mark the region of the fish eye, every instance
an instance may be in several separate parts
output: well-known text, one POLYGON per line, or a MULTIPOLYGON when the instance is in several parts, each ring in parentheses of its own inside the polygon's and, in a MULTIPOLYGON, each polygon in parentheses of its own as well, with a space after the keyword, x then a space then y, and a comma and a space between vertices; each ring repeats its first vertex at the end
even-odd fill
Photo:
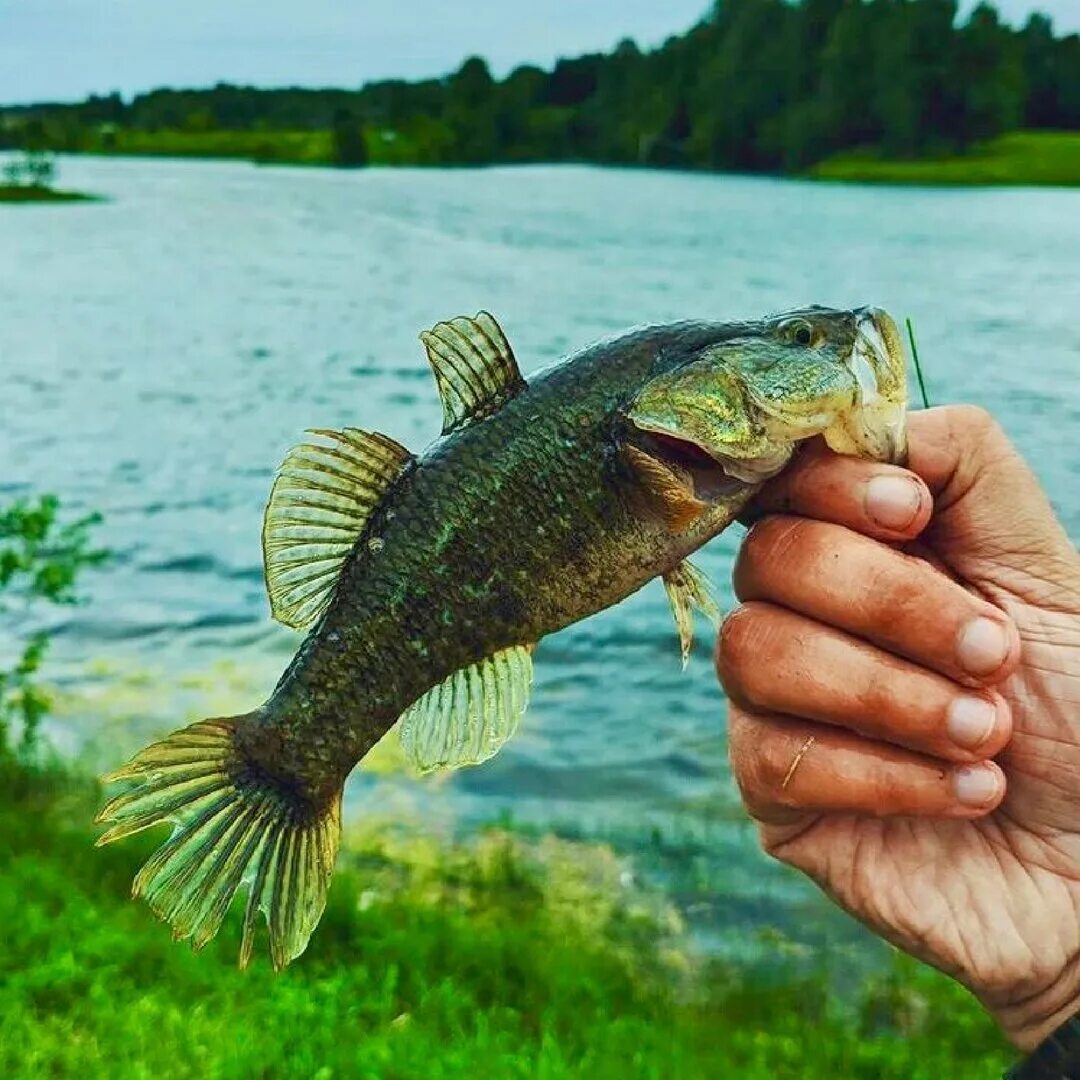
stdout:
POLYGON ((816 337, 813 326, 807 321, 802 319, 797 319, 785 324, 783 328, 786 336, 795 344, 804 347, 814 344, 816 337))

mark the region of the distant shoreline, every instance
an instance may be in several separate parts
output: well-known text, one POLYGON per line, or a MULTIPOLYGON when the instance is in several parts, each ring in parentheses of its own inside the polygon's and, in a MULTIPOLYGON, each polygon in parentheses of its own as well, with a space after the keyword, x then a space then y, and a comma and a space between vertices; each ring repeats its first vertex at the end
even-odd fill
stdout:
MULTIPOLYGON (((1080 186, 1080 132, 1017 131, 999 137, 963 155, 905 160, 885 158, 875 151, 847 151, 828 158, 802 173, 734 173, 716 170, 716 175, 755 175, 821 181, 921 186, 1080 186)), ((206 160, 247 160, 254 164, 333 167, 329 132, 274 132, 216 131, 201 133, 164 130, 153 133, 139 133, 138 139, 112 148, 90 148, 68 153, 107 157, 159 157, 206 160)), ((410 161, 381 151, 376 139, 371 143, 368 166, 439 167, 422 161, 410 161)), ((88 195, 51 191, 38 197, 10 198, 0 186, 0 201, 72 201, 94 199, 88 195)), ((564 164, 570 162, 560 160, 515 162, 493 161, 484 164, 496 166, 511 164, 564 164)), ((573 164, 596 165, 606 164, 582 159, 573 164)), ((713 170, 688 170, 705 173, 713 170)))
POLYGON ((104 201, 100 197, 80 192, 60 190, 36 185, 0 185, 0 204, 14 204, 21 205, 41 203, 52 203, 91 202, 104 201))

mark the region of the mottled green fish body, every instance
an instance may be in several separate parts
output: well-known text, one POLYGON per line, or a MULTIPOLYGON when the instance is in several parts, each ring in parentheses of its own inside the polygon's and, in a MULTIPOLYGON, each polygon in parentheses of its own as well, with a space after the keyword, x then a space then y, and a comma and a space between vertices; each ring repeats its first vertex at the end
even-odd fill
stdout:
POLYGON ((664 578, 686 662, 692 638, 692 608, 716 617, 707 584, 686 557, 729 524, 764 481, 785 467, 799 441, 820 434, 835 450, 896 461, 904 455, 904 356, 895 324, 875 308, 844 312, 813 308, 747 323, 689 323, 647 328, 591 347, 525 381, 502 331, 489 314, 451 320, 422 335, 443 403, 444 433, 418 458, 384 435, 349 429, 323 432, 288 454, 274 486, 264 523, 264 551, 272 611, 282 622, 311 630, 266 705, 244 716, 204 721, 149 747, 110 778, 137 782, 105 807, 98 819, 113 823, 102 843, 169 820, 175 833, 139 873, 134 890, 198 948, 215 934, 239 885, 249 885, 241 961, 246 964, 259 911, 267 915, 273 964, 282 966, 301 953, 321 913, 337 850, 341 791, 351 768, 397 723, 408 758, 421 770, 476 764, 493 755, 515 731, 529 699, 533 648, 542 637, 617 603, 656 577, 664 578))

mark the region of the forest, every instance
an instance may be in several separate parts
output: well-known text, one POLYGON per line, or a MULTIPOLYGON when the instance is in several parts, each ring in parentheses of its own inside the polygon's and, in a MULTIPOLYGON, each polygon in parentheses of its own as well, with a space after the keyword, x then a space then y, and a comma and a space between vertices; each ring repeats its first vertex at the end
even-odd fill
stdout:
POLYGON ((560 59, 549 71, 527 64, 496 80, 484 59, 474 55, 443 79, 371 82, 358 89, 259 89, 222 83, 210 89, 156 89, 127 100, 114 93, 71 104, 27 106, 0 111, 0 138, 17 147, 72 151, 169 152, 167 133, 176 134, 176 145, 220 146, 260 160, 330 160, 345 167, 370 161, 439 165, 507 162, 574 161, 750 171, 798 171, 841 150, 872 148, 889 158, 904 159, 956 152, 1014 129, 1080 130, 1080 35, 1056 36, 1050 19, 1035 13, 1020 30, 1004 24, 991 3, 981 3, 961 20, 956 0, 718 0, 700 23, 649 52, 624 39, 610 52, 560 59))

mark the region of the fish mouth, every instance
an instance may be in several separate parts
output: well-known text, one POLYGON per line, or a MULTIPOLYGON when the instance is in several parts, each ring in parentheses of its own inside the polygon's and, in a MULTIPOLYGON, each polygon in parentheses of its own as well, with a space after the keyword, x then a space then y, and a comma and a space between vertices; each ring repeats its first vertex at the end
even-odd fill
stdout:
POLYGON ((794 451, 794 442, 779 446, 767 453, 751 458, 736 458, 717 451, 681 434, 658 428, 635 425, 633 444, 636 448, 662 464, 690 495, 701 502, 714 504, 750 485, 757 485, 779 473, 790 459, 794 451))
POLYGON ((907 458, 906 379, 907 357, 902 338, 893 319, 881 309, 870 307, 857 311, 856 334, 849 363, 858 385, 859 399, 855 407, 844 412, 840 420, 841 431, 831 435, 828 429, 824 434, 826 442, 835 450, 896 464, 903 464, 907 458))
POLYGON ((906 460, 906 355, 897 326, 887 313, 875 307, 853 311, 854 325, 845 353, 834 353, 831 360, 817 359, 826 373, 831 363, 833 374, 821 378, 821 393, 776 395, 750 372, 738 369, 725 360, 694 363, 647 388, 627 414, 629 457, 656 483, 675 486, 697 503, 715 503, 735 492, 764 483, 783 470, 803 442, 819 435, 837 453, 900 464, 906 460))

